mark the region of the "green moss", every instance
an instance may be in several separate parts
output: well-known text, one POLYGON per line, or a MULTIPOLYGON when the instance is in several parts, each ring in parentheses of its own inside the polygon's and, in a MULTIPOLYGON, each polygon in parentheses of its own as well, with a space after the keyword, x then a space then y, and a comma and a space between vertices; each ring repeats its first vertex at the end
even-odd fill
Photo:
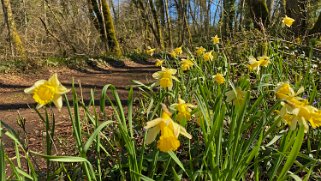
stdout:
POLYGON ((119 44, 117 39, 116 36, 115 30, 112 17, 111 14, 109 6, 107 2, 108 1, 102 1, 103 15, 104 15, 106 31, 107 33, 107 40, 108 44, 111 49, 115 54, 117 56, 121 56, 122 53, 121 52, 119 44))

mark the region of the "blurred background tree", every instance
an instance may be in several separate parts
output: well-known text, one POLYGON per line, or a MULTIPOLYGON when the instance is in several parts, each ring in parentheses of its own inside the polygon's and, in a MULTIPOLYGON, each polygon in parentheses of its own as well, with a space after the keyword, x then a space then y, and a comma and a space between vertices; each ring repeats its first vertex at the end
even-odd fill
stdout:
POLYGON ((71 0, 67 1, 61 0, 2 0, 3 18, 0 26, 2 30, 0 36, 0 54, 2 60, 14 57, 25 57, 29 58, 40 57, 67 57, 77 55, 113 55, 117 56, 135 51, 141 51, 149 46, 164 50, 183 45, 187 47, 207 46, 205 42, 209 42, 210 38, 216 34, 224 40, 230 40, 240 37, 246 37, 250 31, 267 32, 270 37, 281 38, 291 41, 298 37, 304 38, 318 37, 321 32, 321 0, 293 0, 289 1, 283 0, 71 0), (286 15, 296 20, 293 27, 283 30, 281 20, 286 15), (287 33, 283 35, 279 30, 285 31, 287 33))

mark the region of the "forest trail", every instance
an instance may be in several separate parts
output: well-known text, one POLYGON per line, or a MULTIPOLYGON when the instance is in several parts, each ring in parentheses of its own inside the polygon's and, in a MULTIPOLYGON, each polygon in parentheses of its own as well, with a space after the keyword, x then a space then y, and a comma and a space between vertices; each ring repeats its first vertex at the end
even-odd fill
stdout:
MULTIPOLYGON (((129 61, 124 61, 124 65, 120 66, 101 66, 96 65, 84 70, 78 70, 65 67, 58 67, 48 68, 35 73, 21 74, 2 74, 0 77, 0 119, 16 130, 18 134, 27 140, 34 150, 38 151, 42 151, 43 147, 43 138, 44 125, 37 114, 33 109, 36 105, 31 95, 24 94, 24 89, 33 85, 35 81, 42 79, 46 80, 54 73, 58 73, 58 78, 63 85, 70 89, 72 85, 72 78, 74 82, 78 95, 82 94, 85 103, 89 101, 91 88, 95 91, 96 106, 99 104, 99 100, 103 86, 107 84, 111 84, 115 86, 122 101, 126 101, 128 93, 128 86, 133 85, 132 80, 137 80, 144 83, 148 83, 153 81, 151 74, 160 69, 154 66, 154 62, 151 60, 144 63, 129 61), (26 133, 18 126, 19 114, 25 121, 26 133), (79 85, 81 85, 82 90, 80 93, 79 85)), ((52 109, 56 117, 56 137, 60 144, 60 148, 56 148, 56 153, 60 155, 66 154, 65 151, 69 149, 67 146, 70 140, 73 139, 70 120, 66 106, 64 101, 64 106, 60 112, 55 108, 52 109)), ((4 139, 4 143, 7 151, 14 152, 13 145, 8 139, 4 139)), ((67 95, 71 102, 71 91, 67 95)))

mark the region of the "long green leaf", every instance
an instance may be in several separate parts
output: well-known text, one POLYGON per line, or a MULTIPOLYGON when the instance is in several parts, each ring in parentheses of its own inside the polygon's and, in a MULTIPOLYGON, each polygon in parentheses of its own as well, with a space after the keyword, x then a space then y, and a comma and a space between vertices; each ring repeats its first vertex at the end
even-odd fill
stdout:
POLYGON ((186 171, 182 163, 179 159, 174 152, 171 151, 167 153, 171 156, 171 157, 181 169, 182 169, 185 173, 186 171))
MULTIPOLYGON (((5 170, 6 168, 4 156, 5 152, 4 154, 4 149, 1 138, 0 136, 0 174, 1 172, 0 176, 0 180, 3 181, 7 180, 6 179, 6 174, 5 170)), ((0 132, 3 131, 1 130, 0 130, 0 132)), ((1 126, 0 128, 1 129, 1 126)), ((1 136, 1 133, 0 134, 1 136)))
POLYGON ((30 180, 34 180, 32 176, 29 175, 29 174, 22 170, 16 167, 16 171, 21 175, 24 177, 28 178, 30 180))
POLYGON ((84 152, 86 153, 89 149, 91 145, 95 139, 98 134, 99 134, 102 129, 103 129, 108 125, 114 122, 112 121, 107 121, 105 122, 104 122, 97 127, 96 129, 91 135, 84 146, 84 152))
POLYGON ((139 178, 145 181, 154 181, 152 178, 148 177, 136 172, 131 170, 131 172, 138 176, 139 176, 139 178))
POLYGON ((301 125, 297 135, 293 135, 297 137, 296 138, 291 151, 285 164, 282 169, 280 174, 277 180, 279 181, 281 180, 285 180, 285 176, 287 172, 291 167, 296 159, 297 155, 298 155, 304 139, 304 127, 305 126, 301 125))

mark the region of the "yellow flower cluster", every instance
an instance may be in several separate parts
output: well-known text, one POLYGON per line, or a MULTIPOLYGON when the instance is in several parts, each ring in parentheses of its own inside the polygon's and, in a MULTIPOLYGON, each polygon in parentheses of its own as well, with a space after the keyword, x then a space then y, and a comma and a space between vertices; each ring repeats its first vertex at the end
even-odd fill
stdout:
POLYGON ((143 128, 147 130, 147 137, 145 143, 148 144, 152 143, 156 138, 160 131, 161 135, 157 143, 157 148, 161 151, 166 152, 173 151, 177 150, 180 145, 180 140, 179 142, 178 137, 180 134, 190 139, 193 137, 186 131, 186 129, 177 123, 173 121, 171 117, 172 113, 167 109, 166 105, 162 104, 162 113, 160 118, 157 118, 148 122, 146 126, 143 128))
POLYGON ((35 82, 33 86, 24 90, 25 93, 29 94, 33 94, 33 97, 34 101, 38 103, 37 107, 36 108, 38 109, 44 106, 49 103, 53 102, 56 107, 60 110, 62 108, 63 100, 62 102, 62 97, 61 95, 68 93, 70 90, 65 87, 59 82, 57 74, 55 73, 50 77, 48 81, 46 80, 40 80, 36 82, 35 82))
POLYGON ((280 111, 278 111, 279 115, 283 119, 285 123, 289 125, 292 130, 294 130, 298 124, 305 127, 304 128, 305 132, 307 132, 309 128, 308 123, 309 122, 312 127, 313 128, 320 127, 321 125, 321 110, 318 109, 313 106, 309 105, 308 101, 307 100, 297 96, 297 95, 302 93, 304 90, 303 86, 296 92, 293 90, 289 83, 279 83, 275 91, 276 97, 282 101, 281 103, 282 107, 280 111))
POLYGON ((201 46, 202 47, 196 47, 196 51, 195 52, 197 57, 199 57, 203 55, 206 51, 206 49, 201 46))
POLYGON ((181 65, 181 70, 184 71, 190 70, 191 68, 194 64, 191 60, 187 59, 182 59, 180 63, 181 65))
POLYGON ((165 60, 156 59, 155 66, 160 67, 163 65, 164 61, 165 60))
POLYGON ((156 49, 154 48, 148 47, 145 51, 146 54, 152 56, 153 56, 154 53, 156 49))
POLYGON ((223 75, 224 74, 218 73, 217 74, 213 76, 214 81, 218 84, 219 84, 219 85, 224 83, 225 81, 225 79, 223 75))
POLYGON ((212 51, 211 51, 204 53, 203 56, 204 61, 212 61, 214 57, 212 53, 212 51))
POLYGON ((174 49, 170 52, 171 57, 176 58, 183 53, 182 48, 183 47, 178 47, 174 49))
POLYGON ((270 64, 270 61, 268 56, 265 56, 257 57, 257 60, 255 57, 251 56, 249 58, 248 56, 249 62, 248 67, 250 71, 252 71, 256 70, 258 74, 260 70, 260 68, 261 66, 266 67, 270 64))

